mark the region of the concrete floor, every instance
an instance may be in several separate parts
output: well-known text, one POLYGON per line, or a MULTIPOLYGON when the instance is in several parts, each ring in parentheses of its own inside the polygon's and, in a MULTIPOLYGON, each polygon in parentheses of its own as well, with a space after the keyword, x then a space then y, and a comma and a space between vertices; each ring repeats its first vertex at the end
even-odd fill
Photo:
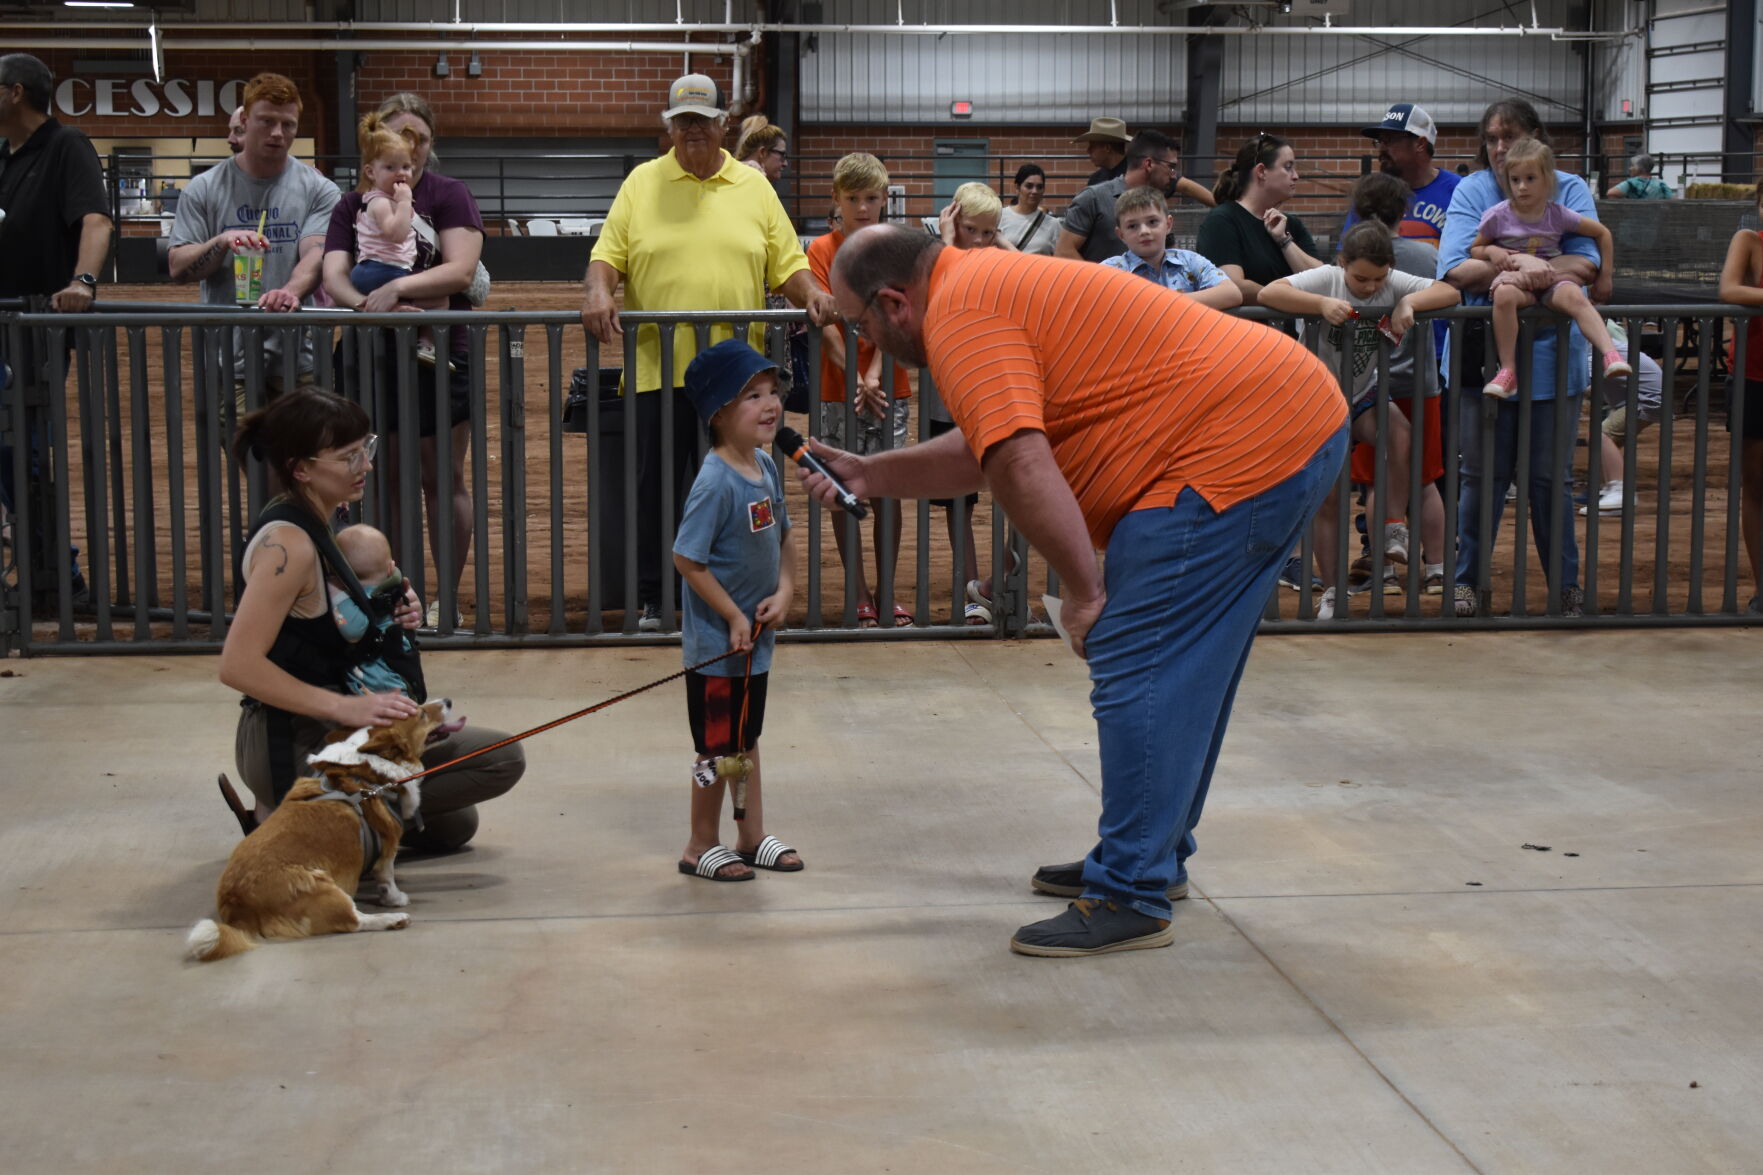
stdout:
MULTIPOLYGON (((809 871, 726 887, 680 877, 689 751, 677 685, 533 740, 527 780, 490 808, 473 851, 400 867, 414 922, 408 931, 272 945, 214 965, 180 963, 182 933, 211 908, 212 888, 236 835, 211 780, 231 763, 233 704, 210 658, 5 661, 0 706, 8 816, 0 836, 0 1131, 7 1172, 403 1171, 808 1172, 1726 1172, 1763 1170, 1763 807, 1757 792, 1759 632, 1676 632, 1267 638, 1256 647, 1169 949, 1076 961, 1025 959, 1005 949, 1011 930, 1061 908, 1026 887, 1033 866, 1080 855, 1094 827, 1098 770, 1082 666, 1052 642, 785 647, 765 737, 772 830, 802 849, 809 871)), ((437 654, 428 675, 480 723, 517 730, 672 670, 673 650, 437 654)))

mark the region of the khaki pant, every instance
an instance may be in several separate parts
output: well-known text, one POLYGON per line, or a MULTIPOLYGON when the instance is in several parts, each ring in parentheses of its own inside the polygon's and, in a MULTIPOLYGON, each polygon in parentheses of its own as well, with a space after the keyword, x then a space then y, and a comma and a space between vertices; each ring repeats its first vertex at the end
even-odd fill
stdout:
MULTIPOLYGON (((433 852, 457 848, 470 841, 478 826, 477 804, 501 795, 511 789, 524 773, 524 752, 518 743, 475 758, 448 770, 424 777, 420 782, 423 830, 406 835, 401 843, 433 852)), ((236 729, 235 764, 242 779, 262 808, 273 805, 268 733, 269 711, 260 705, 243 709, 236 729)), ((503 732, 468 726, 426 749, 423 758, 425 767, 443 763, 508 737, 503 732)), ((318 750, 331 726, 297 714, 292 718, 295 762, 304 766, 306 756, 318 750)))

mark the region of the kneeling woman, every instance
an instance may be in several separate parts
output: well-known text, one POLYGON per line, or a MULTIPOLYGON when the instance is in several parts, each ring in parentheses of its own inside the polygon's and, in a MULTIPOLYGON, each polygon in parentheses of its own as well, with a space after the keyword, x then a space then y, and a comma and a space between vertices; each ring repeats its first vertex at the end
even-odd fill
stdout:
MULTIPOLYGON (((347 590, 359 603, 367 598, 332 537, 330 523, 339 507, 362 498, 377 439, 361 406, 328 393, 310 389, 291 391, 242 421, 234 445, 240 463, 253 456, 265 464, 279 493, 258 518, 243 559, 243 594, 222 651, 220 681, 244 694, 236 741, 236 766, 256 799, 255 818, 261 822, 285 795, 329 730, 388 724, 413 712, 425 693, 414 649, 403 659, 382 648, 383 633, 371 623, 358 641, 347 638, 333 614, 327 580, 347 590), (364 692, 356 668, 380 658, 406 681, 405 691, 364 692)), ((479 825, 475 804, 509 791, 525 770, 521 747, 513 744, 422 780, 421 829, 405 834, 404 844, 431 851, 455 849, 469 841, 479 825)), ((507 737, 499 732, 467 727, 430 746, 424 765, 440 764, 507 737)), ((406 587, 394 606, 396 623, 413 630, 422 617, 420 601, 406 587)))

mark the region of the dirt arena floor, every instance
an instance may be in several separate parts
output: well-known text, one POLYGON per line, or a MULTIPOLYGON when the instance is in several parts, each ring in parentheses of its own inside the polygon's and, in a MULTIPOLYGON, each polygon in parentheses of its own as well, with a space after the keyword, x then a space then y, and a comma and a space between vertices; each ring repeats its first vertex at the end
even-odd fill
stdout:
MULTIPOLYGON (((487 449, 482 472, 488 516, 487 547, 470 552, 458 597, 468 629, 484 621, 490 633, 594 632, 588 613, 588 465, 585 437, 556 431, 556 415, 574 370, 587 362, 586 335, 578 326, 535 325, 524 328, 524 371, 510 395, 520 403, 525 499, 510 499, 504 454, 513 451, 499 404, 498 331, 489 331, 487 449), (480 565, 489 590, 480 591, 480 565)), ((174 557, 181 545, 192 607, 203 607, 198 554, 203 533, 197 510, 195 403, 187 332, 178 339, 182 448, 175 471, 166 439, 166 332, 148 327, 134 344, 144 363, 130 363, 131 331, 116 331, 118 415, 110 424, 111 472, 101 516, 88 515, 80 474, 78 379, 69 379, 72 462, 70 505, 76 541, 90 575, 97 531, 107 530, 114 600, 131 602, 138 594, 135 510, 138 495, 133 438, 144 434, 150 456, 142 489, 154 501, 153 604, 164 608, 172 601, 174 557), (181 482, 186 509, 182 534, 174 534, 168 502, 174 480, 181 482), (143 420, 130 407, 137 390, 148 409, 143 420)), ((1633 551, 1632 611, 1720 609, 1726 564, 1730 440, 1723 426, 1722 379, 1712 380, 1707 468, 1697 471, 1694 367, 1677 378, 1678 414, 1670 431, 1669 487, 1660 486, 1662 429, 1646 429, 1638 446, 1634 518, 1599 521, 1597 596, 1602 611, 1622 607, 1619 560, 1626 545, 1633 551), (1703 551, 1699 593, 1692 585, 1692 533, 1699 526, 1703 551), (1655 601, 1653 577, 1662 559, 1668 575, 1666 597, 1655 601), (1669 492, 1663 544, 1658 520, 1661 488, 1669 492)), ((896 575, 897 597, 920 624, 962 624, 943 510, 906 503, 896 575)), ((579 289, 565 283, 503 283, 494 288, 488 310, 569 311, 579 307, 579 289)), ((832 535, 832 514, 818 519, 819 600, 823 626, 841 626, 845 615, 845 582, 832 535)), ((1494 564, 1494 611, 1510 610, 1516 528, 1508 505, 1494 564)), ((195 302, 195 286, 122 286, 106 292, 116 301, 195 302)), ((791 478, 788 498, 803 562, 812 558, 805 500, 791 478)), ((1548 604, 1541 566, 1531 550, 1526 578, 1527 611, 1540 614, 1548 604)), ((989 497, 982 493, 973 521, 985 574, 994 524, 989 497)), ((401 565, 433 593, 435 560, 425 551, 417 574, 415 552, 406 549, 401 565)), ((248 523, 249 502, 227 503, 224 526, 236 542, 248 523)), ((809 579, 799 571, 792 627, 808 623, 809 579)), ((1048 582, 1044 563, 1030 557, 1030 598, 1036 605, 1048 582)), ((1741 550, 1738 565, 1738 606, 1754 592, 1741 550)), ((37 640, 56 641, 60 630, 38 613, 33 630, 37 640)), ((625 625, 622 610, 610 609, 600 615, 600 628, 616 633, 625 625)), ((133 638, 132 608, 113 618, 117 637, 133 638)), ((1584 477, 1588 426, 1582 419, 1575 466, 1584 477)), ((89 639, 101 629, 82 616, 74 627, 74 639, 89 639)), ((1422 614, 1449 608, 1449 597, 1422 596, 1422 614)), ((1297 616, 1297 593, 1280 592, 1281 616, 1297 616)), ((1370 594, 1352 598, 1351 613, 1366 616, 1375 603, 1370 594)), ((1393 594, 1380 600, 1385 615, 1401 615, 1404 601, 1393 594)), ((469 454, 465 466, 468 486, 479 475, 469 454)), ((152 636, 170 636, 170 624, 154 622, 152 636)), ((1575 517, 1584 555, 1587 519, 1575 517)), ((873 532, 866 527, 865 550, 873 561, 873 532)), ((919 434, 915 404, 911 436, 919 434)), ((791 421, 807 432, 806 417, 791 421)))

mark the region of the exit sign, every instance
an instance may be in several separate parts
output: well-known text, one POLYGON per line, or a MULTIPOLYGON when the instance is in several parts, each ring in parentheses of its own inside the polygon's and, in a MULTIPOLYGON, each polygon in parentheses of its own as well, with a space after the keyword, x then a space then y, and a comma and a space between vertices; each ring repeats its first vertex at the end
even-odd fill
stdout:
POLYGON ((973 113, 973 103, 968 100, 955 100, 950 103, 950 114, 952 118, 961 119, 971 118, 973 113))

